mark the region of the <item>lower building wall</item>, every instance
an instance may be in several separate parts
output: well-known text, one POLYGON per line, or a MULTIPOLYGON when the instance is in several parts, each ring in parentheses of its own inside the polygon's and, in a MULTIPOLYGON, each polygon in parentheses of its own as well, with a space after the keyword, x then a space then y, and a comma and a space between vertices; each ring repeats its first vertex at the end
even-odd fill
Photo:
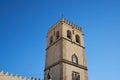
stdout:
POLYGON ((63 76, 63 80, 72 80, 72 73, 73 71, 79 73, 80 75, 80 80, 87 80, 87 74, 84 73, 86 72, 88 72, 83 69, 78 68, 74 66, 72 66, 68 64, 63 63, 63 71, 64 69, 63 73, 64 71, 63 76))
POLYGON ((52 79, 53 80, 61 80, 61 64, 59 64, 53 67, 48 70, 45 71, 45 79, 43 80, 48 80, 47 75, 48 77, 48 73, 49 73, 52 79))

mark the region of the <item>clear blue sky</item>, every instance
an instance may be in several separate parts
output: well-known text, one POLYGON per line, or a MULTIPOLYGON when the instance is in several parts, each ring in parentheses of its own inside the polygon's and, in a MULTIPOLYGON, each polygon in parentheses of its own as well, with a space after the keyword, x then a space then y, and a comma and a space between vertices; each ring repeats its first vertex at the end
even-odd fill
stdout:
POLYGON ((53 25, 60 19, 63 13, 64 17, 71 21, 80 26, 82 26, 85 36, 84 35, 85 43, 85 49, 88 69, 88 74, 89 80, 120 80, 120 0, 0 0, 0 71, 2 70, 6 72, 7 71, 10 73, 26 76, 31 76, 43 78, 44 74, 45 53, 46 45, 46 35, 49 28, 53 25))

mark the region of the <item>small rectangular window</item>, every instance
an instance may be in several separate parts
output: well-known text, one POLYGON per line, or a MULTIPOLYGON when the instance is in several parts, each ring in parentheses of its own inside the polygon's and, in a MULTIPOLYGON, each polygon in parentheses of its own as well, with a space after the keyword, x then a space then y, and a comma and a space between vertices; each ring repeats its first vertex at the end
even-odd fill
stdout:
POLYGON ((80 80, 80 74, 78 72, 74 72, 73 70, 72 75, 72 80, 80 80))

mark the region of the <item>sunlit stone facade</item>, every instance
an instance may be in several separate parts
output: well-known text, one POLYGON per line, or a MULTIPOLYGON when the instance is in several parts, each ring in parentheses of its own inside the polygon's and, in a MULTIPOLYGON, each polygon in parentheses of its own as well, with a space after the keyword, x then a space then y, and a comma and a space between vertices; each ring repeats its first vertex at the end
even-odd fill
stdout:
POLYGON ((86 66, 86 62, 84 48, 85 50, 84 46, 83 33, 81 28, 74 24, 63 18, 62 19, 58 21, 55 25, 50 28, 47 35, 47 40, 46 57, 46 61, 44 73, 44 80, 88 80, 87 70, 88 70, 86 66))

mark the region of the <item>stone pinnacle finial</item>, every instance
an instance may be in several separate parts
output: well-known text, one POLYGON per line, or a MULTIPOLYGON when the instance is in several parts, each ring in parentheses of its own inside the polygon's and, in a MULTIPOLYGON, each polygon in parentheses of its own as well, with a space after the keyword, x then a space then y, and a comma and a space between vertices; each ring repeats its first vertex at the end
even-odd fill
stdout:
POLYGON ((61 21, 64 21, 65 19, 63 13, 61 16, 61 21))
POLYGON ((63 16, 61 19, 61 21, 64 21, 65 20, 63 16))

